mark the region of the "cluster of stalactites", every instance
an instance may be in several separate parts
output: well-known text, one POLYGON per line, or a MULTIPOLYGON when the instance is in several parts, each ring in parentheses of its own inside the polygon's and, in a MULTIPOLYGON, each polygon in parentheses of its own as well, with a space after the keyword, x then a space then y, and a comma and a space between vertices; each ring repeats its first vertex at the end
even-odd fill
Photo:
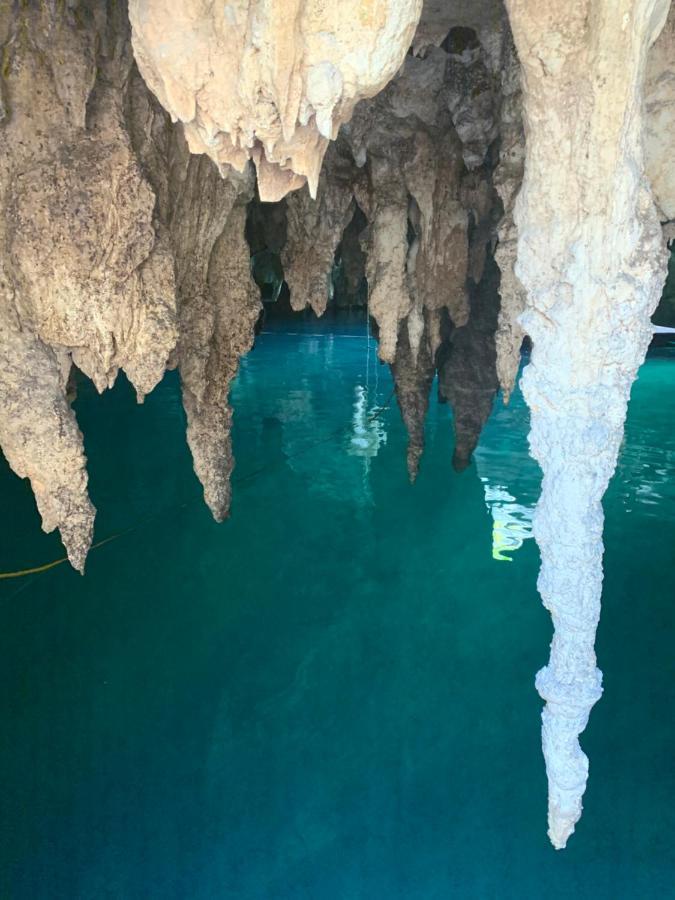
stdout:
MULTIPOLYGON (((92 538, 94 512, 89 497, 82 439, 65 390, 73 363, 103 391, 123 368, 142 400, 169 367, 179 367, 194 465, 215 518, 227 515, 231 466, 229 388, 240 355, 250 347, 259 303, 251 286, 244 222, 254 183, 251 175, 189 151, 188 143, 213 127, 199 104, 191 120, 176 126, 135 70, 126 8, 100 0, 99 4, 27 5, 2 11, 0 37, 3 47, 3 153, 0 199, 4 245, 0 310, 3 332, 0 390, 6 415, 0 425, 0 442, 13 469, 31 480, 45 529, 60 528, 71 562, 81 570, 92 538)), ((370 285, 369 311, 378 324, 381 359, 394 364, 402 385, 407 364, 413 381, 422 386, 435 369, 441 346, 469 323, 470 277, 481 278, 468 235, 480 190, 467 203, 464 179, 466 150, 455 126, 461 117, 466 137, 468 78, 458 88, 449 74, 463 54, 432 47, 418 57, 410 56, 391 88, 380 97, 360 102, 353 123, 329 149, 315 202, 306 187, 288 197, 282 259, 294 307, 310 304, 319 315, 325 308, 336 247, 340 245, 345 279, 355 294, 367 273, 370 285)), ((335 107, 331 136, 358 99, 382 87, 402 60, 420 7, 416 3, 383 5, 377 15, 360 11, 359 26, 378 35, 370 54, 354 64, 361 74, 335 107)), ((277 46, 276 57, 257 61, 266 72, 252 77, 257 86, 272 72, 277 90, 291 68, 301 72, 314 106, 301 105, 313 126, 326 131, 326 111, 319 102, 319 74, 331 83, 327 67, 313 68, 311 40, 287 58, 277 46)), ((132 8, 140 66, 171 113, 174 98, 182 98, 180 65, 160 91, 139 48, 152 39, 157 7, 132 8)), ((183 21, 182 36, 192 53, 205 34, 186 6, 179 16, 166 18, 167 28, 183 21)), ((249 11, 260 27, 260 46, 271 47, 256 4, 249 11)), ((258 192, 264 196, 267 167, 258 167, 258 192)), ((402 386, 399 392, 405 420, 412 424, 402 386)), ((410 461, 416 457, 416 427, 411 428, 410 461)), ((477 131, 485 137, 493 126, 482 120, 477 131)), ((292 109, 292 75, 284 109, 292 109)), ((428 387, 417 407, 427 408, 428 387)), ((259 107, 249 112, 266 124, 259 107)), ((442 393, 453 400, 446 378, 442 393)))
MULTIPOLYGON (((349 276, 352 290, 367 275, 367 311, 375 322, 381 361, 391 364, 399 402, 409 434, 408 469, 414 479, 420 459, 431 384, 438 370, 440 398, 453 404, 456 439, 455 466, 466 467, 497 390, 495 335, 499 303, 497 270, 492 261, 501 202, 491 182, 498 159, 495 140, 499 127, 499 78, 474 33, 468 39, 465 30, 438 46, 426 47, 418 56, 409 55, 397 77, 375 98, 360 102, 326 156, 316 200, 304 189, 289 195, 269 218, 268 232, 277 220, 285 222, 281 241, 271 234, 257 246, 276 247, 294 310, 309 306, 320 316, 327 306, 335 257, 349 276), (471 101, 479 97, 475 115, 470 114, 471 101)), ((255 220, 260 220, 261 205, 255 204, 255 220)))
POLYGON ((494 249, 496 196, 491 184, 500 111, 494 39, 461 28, 407 56, 398 76, 376 97, 355 102, 379 90, 399 66, 419 12, 419 2, 381 4, 376 11, 359 8, 356 27, 344 9, 328 17, 343 66, 336 75, 323 37, 325 8, 298 1, 295 17, 280 14, 281 5, 250 2, 226 28, 213 24, 200 4, 184 4, 178 14, 163 17, 161 2, 130 4, 135 55, 155 98, 135 68, 125 4, 81 2, 62 7, 27 5, 5 13, 0 21, 4 63, 5 149, 0 200, 8 233, 0 311, 9 339, 3 343, 2 397, 15 414, 2 420, 0 441, 14 469, 31 479, 46 528, 60 527, 72 562, 81 569, 91 540, 93 520, 82 443, 64 388, 73 362, 103 391, 123 368, 142 399, 170 365, 179 368, 195 469, 216 519, 227 515, 231 464, 227 394, 240 355, 250 347, 259 304, 251 288, 244 223, 254 179, 243 158, 256 157, 258 197, 278 196, 308 177, 311 184, 291 193, 283 203, 285 235, 278 248, 293 307, 325 311, 338 247, 344 279, 353 295, 368 278, 368 310, 377 325, 380 358, 392 365, 403 415, 410 431, 409 470, 416 475, 431 380, 438 370, 441 397, 455 406, 458 468, 466 464, 494 395, 494 342, 485 309, 497 303, 493 277, 483 278, 484 263, 494 249), (40 369, 41 387, 30 406, 23 401, 27 373, 40 369), (353 110, 353 119, 329 146, 328 138, 353 110), (241 67, 235 106, 231 66, 241 67), (374 37, 367 54, 360 52, 365 32, 374 37), (213 73, 208 63, 217 49, 220 65, 213 73), (332 96, 335 77, 345 90, 332 96), (171 125, 167 111, 183 124, 171 125), (313 152, 312 174, 305 164, 313 152))
POLYGON ((328 145, 360 99, 371 97, 383 88, 398 70, 413 39, 423 0, 382 0, 378 3, 344 2, 326 4, 320 0, 250 0, 237 4, 205 4, 199 0, 129 0, 135 56, 144 79, 174 120, 182 122, 191 152, 208 154, 223 172, 230 166, 242 173, 251 159, 256 165, 259 194, 263 201, 275 201, 307 182, 312 197, 316 196, 322 161, 328 145))

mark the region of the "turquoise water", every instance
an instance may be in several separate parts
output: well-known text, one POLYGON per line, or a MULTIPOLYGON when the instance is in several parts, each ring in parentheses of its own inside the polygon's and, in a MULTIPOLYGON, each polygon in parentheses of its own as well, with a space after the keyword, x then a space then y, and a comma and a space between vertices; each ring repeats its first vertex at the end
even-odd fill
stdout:
MULTIPOLYGON (((540 475, 526 452, 527 412, 518 393, 508 408, 498 404, 471 467, 459 476, 451 468, 452 440, 448 409, 432 403, 422 468, 416 486, 407 483, 404 433, 395 403, 371 420, 368 415, 390 397, 391 382, 362 333, 264 334, 244 363, 234 390, 236 467, 232 519, 218 527, 203 506, 185 442, 177 379, 170 374, 140 408, 125 382, 99 398, 88 383, 81 385, 76 408, 85 436, 99 538, 152 516, 151 522, 91 553, 85 579, 63 565, 37 577, 1 583, 0 678, 2 704, 0 896, 5 898, 196 898, 319 900, 489 898, 650 898, 673 896, 675 804, 675 697, 673 555, 675 539, 675 352, 665 351, 647 361, 636 384, 619 467, 606 499, 606 590, 597 650, 606 688, 582 741, 592 763, 584 816, 566 851, 556 854, 546 838, 546 790, 534 673, 546 661, 551 624, 534 588, 539 556, 529 528, 540 475)), ((19 569, 61 556, 59 540, 42 534, 28 487, 9 473, 3 461, 0 476, 3 504, 0 570, 19 569)))

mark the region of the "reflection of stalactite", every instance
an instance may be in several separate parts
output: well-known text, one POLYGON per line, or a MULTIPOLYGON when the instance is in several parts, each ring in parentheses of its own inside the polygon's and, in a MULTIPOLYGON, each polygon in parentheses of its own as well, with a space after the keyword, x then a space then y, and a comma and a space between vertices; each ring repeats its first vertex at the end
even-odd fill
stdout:
POLYGON ((506 487, 490 483, 487 477, 480 477, 484 487, 486 505, 493 519, 492 546, 492 557, 498 561, 512 561, 512 557, 506 554, 516 552, 523 545, 524 541, 533 537, 532 526, 533 510, 529 507, 519 504, 506 487))

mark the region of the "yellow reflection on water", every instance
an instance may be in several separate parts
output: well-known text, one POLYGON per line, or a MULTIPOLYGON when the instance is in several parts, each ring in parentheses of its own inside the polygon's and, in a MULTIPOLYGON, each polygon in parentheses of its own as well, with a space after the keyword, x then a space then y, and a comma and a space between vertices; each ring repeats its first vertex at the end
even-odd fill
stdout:
POLYGON ((480 477, 484 488, 486 505, 493 519, 492 542, 492 557, 498 561, 512 561, 513 557, 507 554, 512 554, 522 546, 525 540, 533 537, 532 526, 533 509, 518 503, 505 487, 500 485, 490 485, 486 477, 480 477))

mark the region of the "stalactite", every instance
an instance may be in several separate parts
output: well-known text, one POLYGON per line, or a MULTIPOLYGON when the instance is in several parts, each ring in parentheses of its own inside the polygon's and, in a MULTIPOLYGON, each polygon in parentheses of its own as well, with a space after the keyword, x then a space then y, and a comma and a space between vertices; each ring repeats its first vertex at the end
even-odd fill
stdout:
POLYGON ((416 481, 424 445, 424 428, 429 405, 429 396, 436 369, 435 362, 431 354, 428 340, 421 340, 417 354, 413 353, 409 336, 407 323, 401 327, 395 360, 391 367, 398 401, 408 434, 407 461, 408 474, 411 482, 416 481))
POLYGON ((675 4, 671 4, 665 25, 648 55, 645 89, 645 114, 644 118, 645 166, 654 195, 654 199, 666 239, 670 241, 675 239, 675 180, 673 158, 673 147, 675 143, 675 4))
POLYGON ((455 465, 459 470, 467 465, 492 405, 497 385, 495 373, 495 335, 498 309, 497 276, 491 257, 500 205, 490 179, 495 165, 495 87, 499 82, 473 32, 460 28, 454 45, 449 37, 442 48, 427 49, 423 58, 409 57, 401 74, 375 99, 358 105, 350 124, 343 129, 356 160, 364 162, 369 176, 362 204, 369 221, 368 259, 369 311, 378 324, 380 358, 391 363, 400 408, 409 433, 408 467, 412 478, 416 475, 423 444, 423 417, 428 405, 428 392, 437 366, 441 380, 440 397, 453 403, 456 444, 455 465), (473 116, 468 113, 472 89, 485 98, 473 116), (465 143, 458 137, 455 120, 461 121, 465 143), (483 278, 487 255, 491 260, 489 277, 483 278), (467 53, 461 41, 470 42, 467 53))
POLYGON ((140 160, 157 194, 156 225, 159 233, 166 233, 173 253, 178 304, 178 342, 171 361, 180 371, 183 401, 188 421, 187 434, 196 472, 203 486, 205 500, 218 522, 228 514, 230 498, 229 478, 233 465, 230 438, 232 412, 227 401, 230 384, 237 372, 239 357, 250 349, 261 304, 250 275, 249 248, 245 238, 246 206, 254 191, 251 178, 232 172, 224 179, 207 157, 192 156, 180 131, 147 90, 137 73, 132 81, 127 112, 129 127, 140 160))
POLYGON ((354 214, 354 189, 359 173, 343 141, 328 147, 316 200, 312 199, 307 188, 297 191, 287 197, 287 239, 281 256, 285 277, 289 288, 292 308, 298 312, 308 306, 320 317, 325 311, 329 294, 329 282, 335 252, 343 233, 354 214))
POLYGON ((522 380, 531 415, 530 447, 544 474, 534 527, 542 561, 538 587, 555 625, 549 663, 537 675, 537 687, 544 701, 542 739, 549 785, 549 834, 554 847, 564 847, 580 816, 589 763, 577 740, 602 689, 594 649, 602 585, 602 497, 615 467, 631 385, 648 346, 651 332, 649 317, 657 304, 664 278, 665 262, 661 231, 644 170, 642 147, 642 89, 648 49, 664 22, 668 5, 664 0, 606 0, 564 7, 533 0, 506 0, 522 70, 526 142, 525 178, 514 212, 519 235, 516 273, 527 290, 527 309, 522 321, 535 346, 522 380))
POLYGON ((341 3, 327 6, 319 0, 291 0, 283 3, 252 0, 224 9, 195 0, 186 0, 177 6, 173 0, 131 0, 129 11, 133 29, 134 50, 143 78, 173 118, 182 121, 191 152, 208 154, 220 167, 231 166, 242 173, 250 158, 255 162, 261 200, 276 200, 307 182, 311 196, 315 198, 322 160, 330 139, 335 139, 340 124, 348 120, 357 101, 377 94, 397 72, 409 47, 420 15, 423 0, 384 0, 380 4, 341 3))
POLYGON ((74 414, 66 397, 64 371, 54 350, 18 323, 12 314, 3 308, 0 330, 0 444, 9 465, 19 477, 29 478, 44 530, 49 533, 58 527, 70 561, 77 570, 84 571, 85 561, 92 539, 95 510, 88 497, 86 463, 82 438, 74 414))
POLYGON ((488 55, 472 28, 456 27, 451 29, 443 44, 448 54, 446 76, 448 84, 448 105, 454 127, 462 144, 462 155, 468 169, 474 169, 484 163, 488 149, 498 134, 499 80, 491 70, 488 55))
POLYGON ((187 436, 194 461, 195 470, 204 487, 204 498, 217 522, 228 516, 231 496, 230 477, 234 465, 230 436, 232 412, 228 399, 231 384, 237 373, 239 360, 253 345, 254 327, 260 313, 260 303, 250 278, 248 248, 244 237, 245 201, 240 193, 232 205, 225 227, 214 245, 208 268, 207 291, 201 295, 203 302, 193 302, 181 317, 181 339, 178 350, 184 405, 188 421, 187 436))
POLYGON ((470 284, 470 315, 466 324, 452 331, 448 342, 443 348, 438 358, 439 398, 452 406, 455 437, 455 447, 452 466, 458 471, 464 470, 469 464, 483 428, 491 412, 498 385, 496 366, 495 335, 499 305, 497 289, 499 281, 499 273, 492 256, 487 256, 480 282, 470 284))
POLYGON ((517 250, 517 231, 513 215, 516 198, 522 182, 525 152, 525 139, 522 120, 522 101, 520 81, 520 68, 510 31, 506 32, 504 39, 501 73, 501 93, 499 143, 499 161, 493 176, 494 185, 502 202, 503 212, 497 231, 498 241, 495 253, 495 259, 501 273, 499 289, 500 307, 496 337, 497 375, 506 403, 514 387, 520 363, 520 354, 524 334, 519 318, 525 308, 525 292, 515 273, 517 250))
POLYGON ((9 11, 3 48, 3 96, 8 112, 2 124, 3 152, 0 156, 0 267, 0 303, 3 411, 16 410, 14 420, 4 413, 0 441, 13 469, 31 480, 46 531, 59 527, 72 564, 81 570, 91 538, 94 511, 89 501, 82 441, 64 391, 72 361, 102 389, 111 385, 123 366, 141 398, 159 381, 177 333, 172 264, 166 247, 152 228, 154 197, 139 168, 123 126, 122 107, 123 89, 132 61, 129 44, 115 38, 116 29, 125 27, 124 10, 108 17, 103 6, 94 17, 87 7, 56 8, 49 4, 26 4, 9 11))
POLYGON ((336 252, 337 264, 337 272, 334 268, 333 286, 334 290, 334 304, 339 307, 367 306, 367 291, 366 268, 367 257, 364 248, 368 227, 367 219, 359 206, 355 204, 353 216, 343 233, 336 252))

